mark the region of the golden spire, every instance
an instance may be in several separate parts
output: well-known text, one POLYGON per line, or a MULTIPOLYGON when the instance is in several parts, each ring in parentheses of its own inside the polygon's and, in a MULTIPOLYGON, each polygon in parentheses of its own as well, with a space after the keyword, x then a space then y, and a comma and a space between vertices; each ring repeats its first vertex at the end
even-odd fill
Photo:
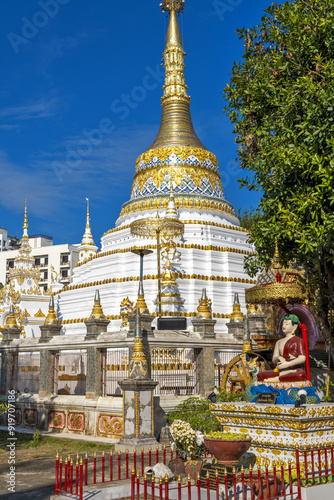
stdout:
POLYGON ((28 230, 28 225, 27 208, 27 202, 25 198, 25 208, 24 217, 23 230, 28 230))
POLYGON ((274 256, 272 260, 272 265, 273 269, 278 270, 282 269, 283 266, 282 265, 280 260, 280 256, 278 246, 278 240, 276 235, 275 238, 275 251, 274 256))
POLYGON ((89 319, 95 319, 97 320, 102 319, 106 319, 105 315, 104 315, 102 307, 100 301, 100 297, 99 290, 96 290, 95 294, 94 303, 94 304, 91 315, 90 315, 89 319))
POLYGON ((18 328, 18 326, 16 320, 13 304, 10 305, 9 315, 6 322, 6 327, 9 328, 18 328))
POLYGON ((91 231, 90 221, 89 200, 90 199, 86 198, 87 204, 86 223, 85 230, 81 244, 78 248, 79 254, 79 262, 82 262, 94 256, 97 252, 97 248, 94 241, 91 231))
POLYGON ((178 218, 178 214, 176 209, 174 197, 173 184, 172 176, 170 174, 170 193, 168 206, 167 208, 165 217, 168 218, 178 218))
POLYGON ((59 324, 59 322, 57 318, 57 313, 55 312, 54 303, 54 298, 55 297, 51 296, 49 306, 48 315, 46 316, 45 323, 43 323, 47 325, 54 324, 59 324))
POLYGON ((87 207, 86 224, 86 229, 89 228, 90 228, 90 219, 89 204, 89 200, 90 199, 86 198, 87 203, 87 207))
POLYGON ((162 104, 162 115, 160 127, 158 134, 155 140, 148 150, 165 147, 180 146, 199 148, 206 149, 198 138, 194 130, 190 113, 190 98, 187 93, 187 86, 185 82, 184 66, 184 59, 185 53, 183 49, 183 44, 177 17, 177 13, 183 11, 184 5, 184 1, 180 0, 166 0, 160 4, 164 12, 169 12, 170 18, 166 38, 164 56, 165 78, 165 83, 163 87, 164 92, 161 100, 162 104))
POLYGON ((239 298, 238 293, 235 293, 234 298, 233 311, 230 316, 230 320, 236 322, 243 322, 244 318, 244 314, 241 312, 239 298))
POLYGON ((211 301, 207 298, 206 292, 206 288, 202 288, 202 296, 200 300, 199 298, 199 305, 197 309, 197 313, 196 317, 199 319, 212 319, 211 305, 211 301))

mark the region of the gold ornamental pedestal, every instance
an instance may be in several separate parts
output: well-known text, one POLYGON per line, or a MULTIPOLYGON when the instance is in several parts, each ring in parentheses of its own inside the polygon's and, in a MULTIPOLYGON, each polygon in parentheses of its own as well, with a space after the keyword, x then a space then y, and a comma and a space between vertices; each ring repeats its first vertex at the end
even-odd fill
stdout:
POLYGON ((181 237, 184 233, 184 224, 176 218, 172 218, 166 217, 162 218, 158 216, 156 217, 139 219, 131 223, 130 228, 131 234, 139 237, 156 239, 157 243, 157 263, 158 285, 158 314, 160 318, 162 314, 161 305, 161 279, 160 262, 161 240, 169 240, 176 237, 181 237))

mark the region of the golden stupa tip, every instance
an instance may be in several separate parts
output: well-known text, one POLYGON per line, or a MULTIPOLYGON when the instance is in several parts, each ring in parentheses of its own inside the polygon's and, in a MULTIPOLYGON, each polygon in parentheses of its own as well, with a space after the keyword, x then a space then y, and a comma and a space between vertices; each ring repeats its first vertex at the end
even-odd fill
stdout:
POLYGON ((272 260, 272 264, 274 269, 278 269, 277 270, 282 268, 282 264, 281 264, 279 251, 278 246, 278 239, 276 235, 275 238, 275 249, 274 256, 272 260))
POLYGON ((171 12, 173 11, 178 12, 182 12, 184 8, 185 0, 164 0, 160 3, 160 7, 161 7, 163 12, 171 12))
POLYGON ((28 229, 28 225, 27 208, 27 202, 25 198, 25 205, 24 218, 23 229, 28 229))
POLYGON ((87 206, 86 222, 86 226, 90 226, 90 219, 89 204, 89 200, 90 199, 86 198, 87 206))
MULTIPOLYGON (((182 38, 176 13, 180 11, 175 8, 171 7, 169 11, 170 11, 170 17, 169 24, 166 37, 165 44, 166 50, 170 47, 176 47, 183 48, 183 43, 182 38)), ((178 2, 166 2, 169 3, 173 3, 174 4, 178 2)))

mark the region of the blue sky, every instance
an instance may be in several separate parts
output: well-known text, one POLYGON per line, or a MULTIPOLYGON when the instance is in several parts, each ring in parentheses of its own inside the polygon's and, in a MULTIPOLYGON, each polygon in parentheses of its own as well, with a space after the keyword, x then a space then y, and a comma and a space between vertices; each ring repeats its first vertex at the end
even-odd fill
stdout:
MULTIPOLYGON (((55 243, 77 243, 81 241, 85 220, 85 198, 89 197, 91 205, 91 224, 95 242, 99 245, 102 234, 114 226, 122 206, 130 197, 136 159, 153 141, 158 129, 161 114, 162 74, 161 60, 168 20, 159 7, 159 0, 129 0, 120 2, 112 0, 3 0, 0 4, 0 58, 2 70, 0 85, 0 171, 1 177, 0 226, 8 229, 10 235, 22 234, 24 198, 28 201, 29 233, 45 233, 54 237, 55 243)), ((229 119, 223 114, 222 90, 229 80, 233 62, 242 58, 243 46, 236 32, 237 28, 255 26, 271 0, 187 0, 180 22, 186 53, 186 78, 192 100, 191 113, 197 134, 206 147, 218 156, 225 196, 236 208, 246 209, 257 204, 260 195, 239 189, 238 178, 240 171, 235 164, 236 148, 229 119)))

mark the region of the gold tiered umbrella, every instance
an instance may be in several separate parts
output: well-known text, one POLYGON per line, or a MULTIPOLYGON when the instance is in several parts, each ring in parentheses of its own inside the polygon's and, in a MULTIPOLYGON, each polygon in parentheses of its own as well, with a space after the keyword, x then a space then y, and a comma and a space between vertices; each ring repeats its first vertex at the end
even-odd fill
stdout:
POLYGON ((157 242, 157 259, 158 281, 158 298, 159 316, 160 318, 162 313, 161 306, 161 283, 160 260, 160 245, 161 239, 169 239, 182 236, 184 232, 184 224, 175 218, 166 217, 162 218, 157 215, 157 217, 139 219, 131 223, 130 228, 132 235, 148 238, 156 238, 157 242))
POLYGON ((275 242, 275 252, 271 268, 268 272, 260 274, 257 285, 245 291, 246 302, 250 304, 274 305, 278 305, 284 310, 289 313, 284 304, 305 302, 307 299, 307 293, 300 283, 301 273, 294 269, 284 269, 281 264, 276 237, 275 242))

